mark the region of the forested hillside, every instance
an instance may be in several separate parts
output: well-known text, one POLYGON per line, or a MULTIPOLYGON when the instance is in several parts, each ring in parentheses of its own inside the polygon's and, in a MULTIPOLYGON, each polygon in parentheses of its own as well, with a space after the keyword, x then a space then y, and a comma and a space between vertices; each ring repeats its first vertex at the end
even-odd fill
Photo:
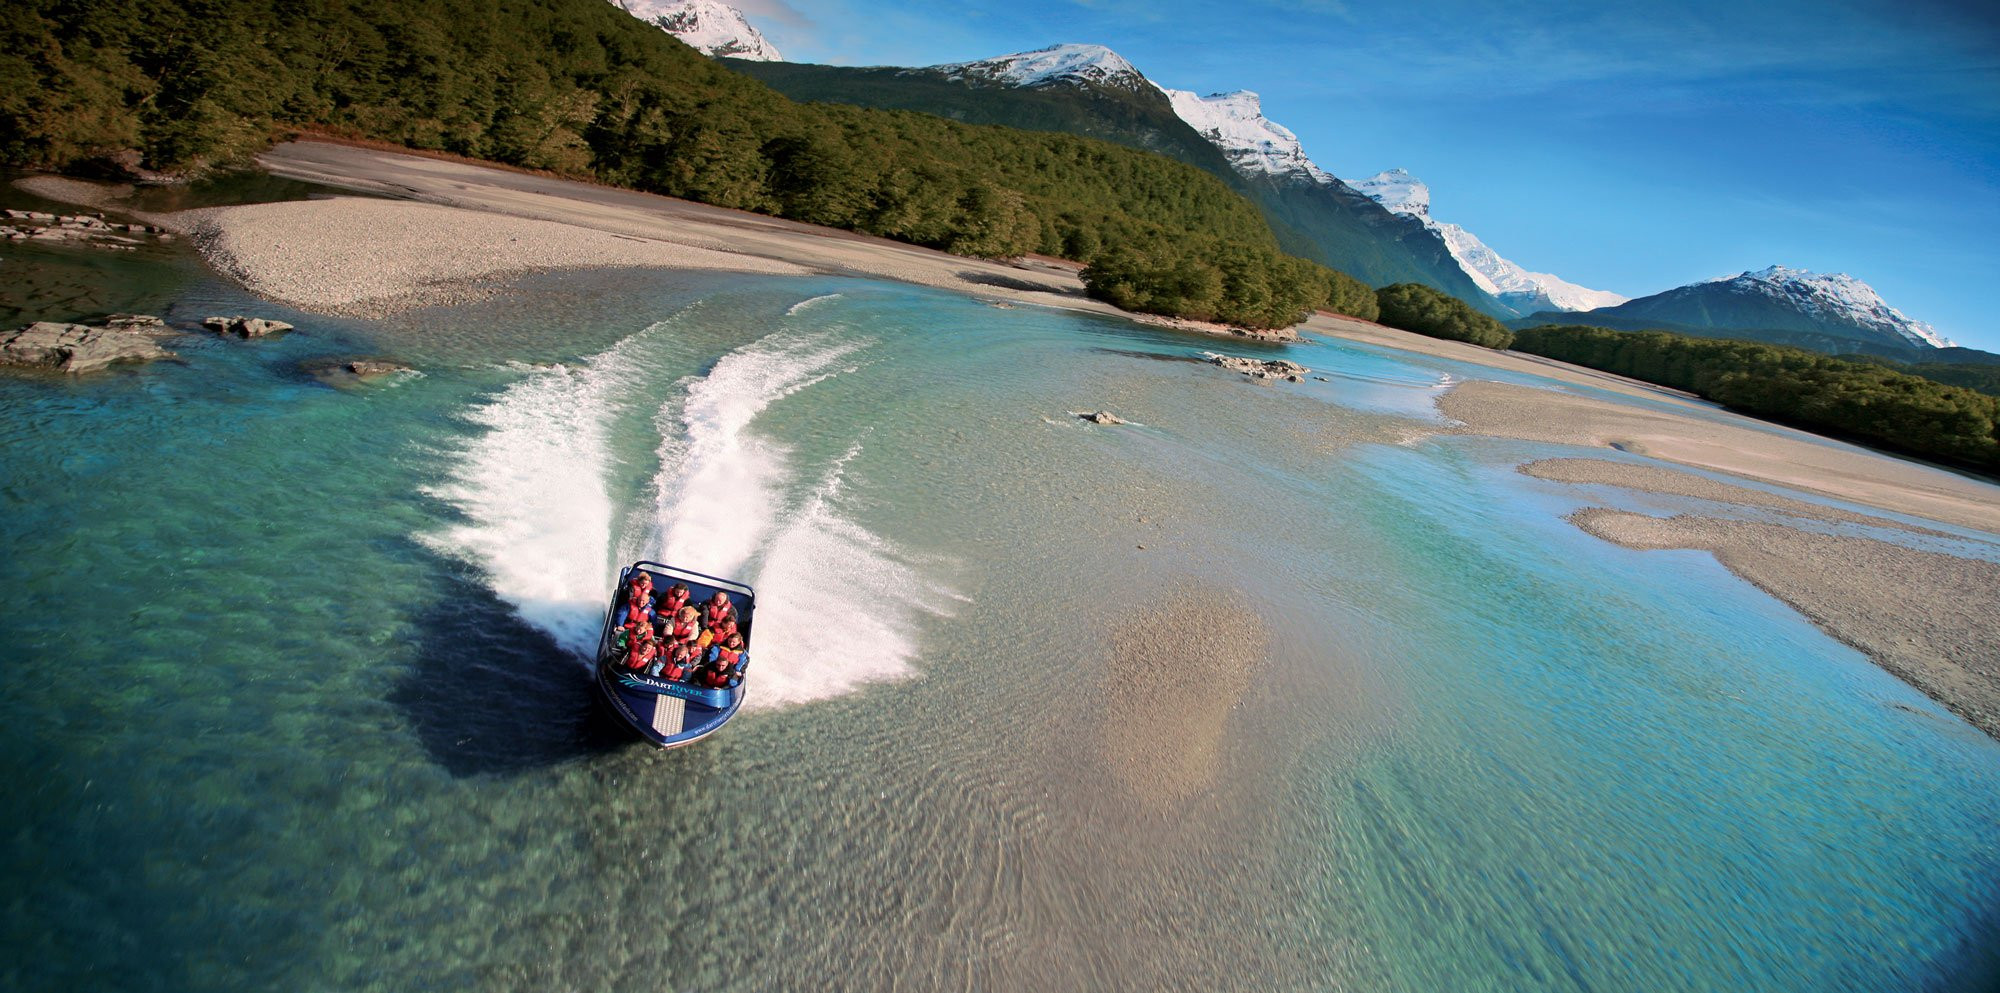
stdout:
POLYGON ((1337 269, 1372 284, 1413 281, 1436 287, 1494 312, 1512 313, 1482 291, 1452 258, 1444 242, 1417 221, 1394 214, 1370 198, 1338 183, 1324 184, 1292 176, 1242 176, 1219 149, 1175 113, 1164 92, 1147 83, 1137 87, 1073 81, 1062 85, 1021 87, 971 79, 938 68, 846 67, 732 59, 721 64, 768 84, 794 99, 918 111, 961 121, 1100 138, 1129 147, 1158 152, 1208 171, 1251 200, 1275 233, 1281 250, 1337 269))
MULTIPOLYGON (((0 8, 0 164, 48 169, 185 171, 244 160, 290 128, 321 128, 871 233, 964 254, 997 257, 1040 251, 1089 262, 1110 246, 1137 252, 1211 250, 1277 258, 1275 236, 1253 206, 1211 174, 1164 157, 1082 137, 966 125, 926 115, 793 102, 599 0, 19 0, 0 8)), ((1273 314, 1266 300, 1224 300, 1220 313, 1273 314)), ((1326 306, 1318 280, 1301 294, 1307 306, 1326 306)))
POLYGON ((1689 337, 1665 332, 1628 332, 1595 327, 1550 325, 1517 331, 1512 348, 1689 391, 1745 413, 1855 437, 1919 455, 1977 466, 1988 472, 2000 471, 2000 400, 1962 387, 1946 385, 1870 362, 1847 361, 1801 349, 1750 342, 1689 337))

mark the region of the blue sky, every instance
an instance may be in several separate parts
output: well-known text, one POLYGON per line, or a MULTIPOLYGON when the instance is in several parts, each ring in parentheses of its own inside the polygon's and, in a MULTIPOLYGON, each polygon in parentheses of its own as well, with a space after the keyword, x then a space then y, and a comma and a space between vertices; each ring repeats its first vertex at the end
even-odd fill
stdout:
POLYGON ((1434 217, 1463 225, 1523 267, 1632 296, 1776 263, 1852 274, 1875 286, 1889 303, 1963 344, 2000 352, 2000 325, 1989 300, 2000 283, 2000 14, 1936 0, 1613 4, 1320 0, 1244 0, 1228 3, 1121 0, 1014 0, 937 4, 898 0, 739 0, 739 5, 793 62, 917 65, 985 57, 1066 41, 1107 44, 1162 85, 1205 92, 1251 88, 1262 95, 1266 115, 1297 132, 1309 155, 1336 175, 1356 177, 1402 166, 1432 186, 1434 217))

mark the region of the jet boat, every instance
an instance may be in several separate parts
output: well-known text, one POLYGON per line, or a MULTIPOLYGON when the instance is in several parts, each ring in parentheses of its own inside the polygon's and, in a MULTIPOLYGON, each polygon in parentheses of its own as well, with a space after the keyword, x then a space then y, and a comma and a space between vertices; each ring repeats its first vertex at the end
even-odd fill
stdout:
POLYGON ((700 605, 720 591, 733 603, 747 661, 754 609, 754 590, 748 585, 654 562, 640 561, 622 570, 607 611, 597 651, 597 683, 610 711, 648 742, 663 749, 694 743, 718 730, 739 710, 746 688, 743 684, 720 688, 701 687, 689 679, 673 680, 626 667, 616 633, 624 618, 626 589, 639 570, 650 574, 656 596, 676 582, 686 583, 691 592, 690 603, 700 605))

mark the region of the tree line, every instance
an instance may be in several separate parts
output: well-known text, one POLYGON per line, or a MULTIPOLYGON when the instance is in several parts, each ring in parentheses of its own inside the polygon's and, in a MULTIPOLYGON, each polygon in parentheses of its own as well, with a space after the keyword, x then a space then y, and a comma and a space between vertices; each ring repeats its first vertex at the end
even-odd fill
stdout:
POLYGON ((1214 176, 1163 156, 1077 136, 962 124, 925 114, 795 102, 714 62, 604 0, 19 0, 0 7, 0 164, 73 171, 132 167, 183 173, 246 160, 292 129, 322 129, 868 233, 969 256, 1006 257, 1041 251, 1091 265, 1090 292, 1134 308, 1266 327, 1292 323, 1313 307, 1371 309, 1373 297, 1342 275, 1280 253, 1270 227, 1249 202, 1214 176))
POLYGON ((1550 325, 1514 332, 1513 349, 1685 390, 1743 413, 1860 439, 1921 456, 1971 465, 1989 472, 2000 470, 2000 398, 1905 373, 1875 362, 1851 361, 1797 348, 1734 340, 1699 338, 1659 331, 1629 332, 1588 326, 1550 325))

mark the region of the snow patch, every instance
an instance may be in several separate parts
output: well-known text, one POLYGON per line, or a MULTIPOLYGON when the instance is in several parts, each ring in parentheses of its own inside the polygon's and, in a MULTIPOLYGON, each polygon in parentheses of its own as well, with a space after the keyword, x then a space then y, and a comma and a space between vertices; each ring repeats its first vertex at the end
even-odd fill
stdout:
POLYGON ((1845 273, 1823 274, 1775 264, 1759 271, 1720 277, 1704 282, 1726 284, 1737 290, 1777 297, 1814 319, 1849 323, 1894 336, 1914 345, 1942 348, 1954 347, 1954 343, 1941 336, 1932 325, 1912 319, 1887 304, 1871 286, 1845 273))
POLYGON ((654 24, 685 43, 709 56, 737 58, 754 61, 783 61, 782 56, 736 8, 716 0, 610 0, 615 4, 634 16, 654 24))
POLYGON ((1040 49, 969 62, 943 64, 927 67, 923 71, 938 72, 953 80, 971 80, 1023 88, 1032 88, 1058 84, 1088 84, 1122 86, 1127 88, 1152 87, 1151 83, 1128 61, 1104 46, 1088 44, 1059 44, 1040 49))
POLYGON ((1237 171, 1246 175, 1304 178, 1319 184, 1339 182, 1308 158, 1294 133, 1262 115, 1260 95, 1247 90, 1198 95, 1190 91, 1164 90, 1178 116, 1223 152, 1237 171))
POLYGON ((1498 254, 1472 233, 1455 224, 1437 222, 1430 214, 1430 191, 1424 183, 1403 169, 1392 169, 1367 178, 1345 182, 1397 214, 1414 218, 1441 236, 1459 266, 1482 289, 1524 313, 1549 310, 1584 311, 1623 304, 1628 299, 1620 294, 1580 286, 1550 274, 1530 271, 1498 254))

